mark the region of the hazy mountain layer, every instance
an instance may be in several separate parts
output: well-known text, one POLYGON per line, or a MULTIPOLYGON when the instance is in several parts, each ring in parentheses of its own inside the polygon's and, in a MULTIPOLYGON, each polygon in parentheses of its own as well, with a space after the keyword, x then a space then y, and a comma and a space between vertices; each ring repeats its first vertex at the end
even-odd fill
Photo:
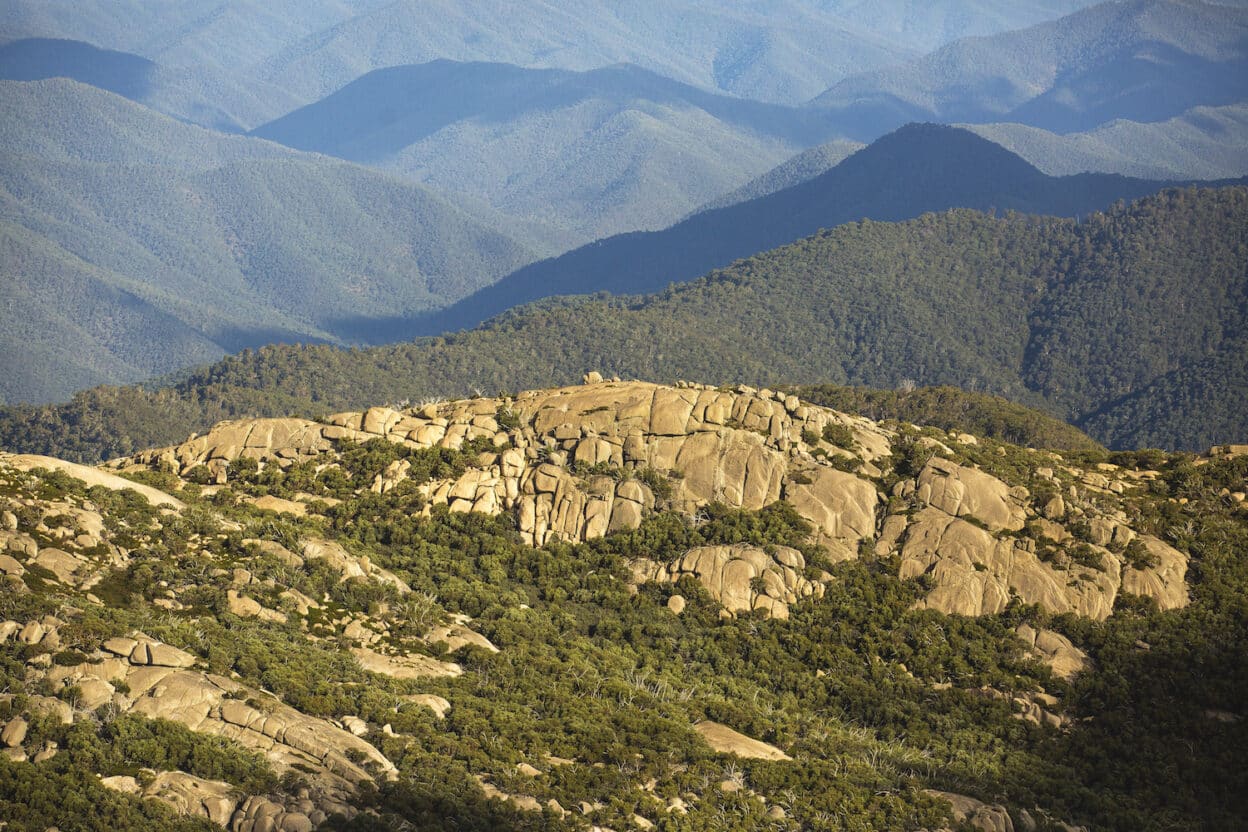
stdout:
POLYGON ((1063 175, 1086 171, 1096 171, 1155 178, 1222 178, 1248 175, 1248 104, 1241 103, 1222 107, 1198 107, 1163 122, 1144 123, 1118 119, 1086 132, 1061 135, 1019 124, 966 125, 968 129, 1018 154, 1050 175, 1063 175))
POLYGON ((4 351, 8 368, 0 393, 7 400, 45 400, 67 395, 83 383, 128 381, 173 370, 249 346, 280 340, 369 340, 369 333, 348 323, 366 308, 383 317, 403 307, 415 311, 449 303, 537 256, 539 251, 506 235, 506 222, 482 219, 419 186, 359 166, 294 152, 254 139, 227 137, 173 121, 99 90, 65 81, 3 82, 4 149, 0 156, 0 201, 5 250, 4 351))
POLYGON ((253 86, 261 81, 272 92, 308 103, 377 68, 442 59, 514 63, 522 66, 585 70, 623 62, 635 63, 682 81, 748 98, 794 103, 811 97, 847 75, 914 57, 960 37, 991 34, 1054 19, 1089 4, 1087 0, 991 3, 957 0, 929 3, 815 2, 811 0, 769 0, 765 3, 725 2, 631 3, 624 8, 598 0, 573 6, 544 2, 512 8, 485 0, 463 3, 372 0, 319 0, 313 3, 221 3, 207 10, 200 3, 141 0, 118 7, 116 3, 15 0, 0 12, 0 31, 11 37, 68 38, 141 55, 167 67, 215 69, 253 86))
MULTIPOLYGON (((1061 135, 1025 125, 996 123, 957 125, 1011 151, 1048 175, 1063 176, 1086 172, 1111 173, 1155 179, 1210 179, 1235 178, 1248 175, 1248 106, 1241 104, 1220 107, 1199 107, 1164 122, 1150 123, 1116 120, 1086 132, 1061 135)), ((706 204, 700 211, 738 204, 808 181, 832 169, 862 145, 838 140, 807 149, 745 185, 706 204)))
POLYGON ((1059 216, 1075 216, 1158 191, 1166 183, 1111 175, 1047 176, 1015 155, 965 130, 935 125, 909 125, 857 152, 823 175, 787 189, 742 204, 698 214, 660 232, 619 235, 526 267, 448 308, 418 320, 392 322, 396 338, 411 333, 434 334, 469 327, 510 307, 553 295, 590 294, 601 290, 622 295, 657 291, 671 283, 685 281, 740 258, 790 242, 816 230, 863 218, 892 221, 952 207, 1018 211, 1059 216))
POLYGON ((806 149, 791 157, 769 171, 734 190, 718 197, 701 206, 694 214, 726 207, 766 196, 799 184, 822 174, 835 167, 855 152, 862 149, 864 145, 846 140, 835 140, 806 149))
POLYGON ((837 113, 841 127, 851 135, 871 137, 907 121, 930 120, 946 122, 1016 122, 1061 133, 1086 130, 1116 118, 1153 123, 1178 116, 1194 107, 1235 104, 1248 99, 1248 10, 1187 0, 1132 0, 1104 3, 1057 20, 1015 32, 958 41, 916 61, 846 79, 813 101, 837 113))
POLYGON ((19 40, 0 45, 0 80, 29 81, 65 77, 115 93, 182 120, 229 132, 245 132, 245 126, 257 123, 298 106, 294 98, 266 84, 243 80, 239 75, 215 66, 202 66, 189 69, 169 68, 135 54, 97 48, 85 42, 60 39, 33 38, 19 40))
POLYGON ((717 95, 627 65, 581 73, 562 70, 533 70, 499 64, 436 63, 389 68, 370 73, 324 99, 258 128, 254 134, 292 147, 329 154, 399 172, 443 189, 471 194, 508 213, 551 221, 589 239, 624 231, 665 226, 698 205, 766 169, 797 150, 830 135, 824 115, 717 95))

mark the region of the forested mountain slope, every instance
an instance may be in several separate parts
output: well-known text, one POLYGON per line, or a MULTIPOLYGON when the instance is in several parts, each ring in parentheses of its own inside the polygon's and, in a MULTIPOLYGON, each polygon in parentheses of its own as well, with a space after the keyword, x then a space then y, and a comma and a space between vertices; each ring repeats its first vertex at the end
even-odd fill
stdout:
MULTIPOLYGON (((1219 107, 1197 107, 1166 121, 1145 124, 1120 118, 1085 132, 1060 134, 1020 124, 994 123, 956 125, 996 143, 1053 177, 1089 172, 1112 173, 1135 177, 1178 180, 1239 178, 1248 175, 1248 104, 1236 104, 1219 107)), ((844 140, 836 140, 804 150, 765 174, 703 206, 702 211, 733 205, 805 182, 831 170, 861 145, 844 140)))
POLYGON ((1248 306, 1248 188, 1172 190, 1079 221, 954 210, 900 223, 860 222, 834 228, 650 297, 561 299, 514 310, 471 332, 360 351, 318 347, 272 347, 232 357, 165 390, 109 389, 86 392, 65 406, 6 410, 0 445, 95 459, 169 438, 158 430, 189 432, 231 415, 291 413, 321 414, 368 401, 394 401, 565 382, 591 366, 628 377, 707 378, 717 383, 845 383, 891 388, 911 382, 976 388, 1050 410, 1118 447, 1134 446, 1138 437, 1166 447, 1198 448, 1248 435, 1241 389, 1231 376, 1224 394, 1198 407, 1196 399, 1239 354, 1248 306), (1166 411, 1139 400, 1159 384, 1187 406, 1166 411))
POLYGON ((868 139, 908 121, 925 120, 948 122, 1015 122, 1061 133, 1089 129, 1118 117, 1149 123, 1175 117, 1195 106, 1219 106, 1239 103, 1248 98, 1248 9, 1189 0, 1130 0, 1102 3, 1063 18, 1015 32, 957 41, 915 61, 845 79, 813 101, 838 113, 840 126, 851 136, 868 139))
POLYGON ((1166 121, 1146 123, 1120 119, 1113 120, 1088 131, 1062 135, 1020 124, 996 124, 966 125, 968 129, 1016 153, 1050 175, 1065 175, 1089 170, 1155 178, 1221 178, 1248 175, 1248 102, 1218 107, 1196 107, 1166 121))
MULTIPOLYGON (((68 78, 115 93, 182 120, 227 132, 245 132, 245 125, 254 124, 297 106, 296 100, 266 84, 247 81, 219 67, 199 66, 192 69, 173 69, 136 54, 99 48, 83 41, 48 38, 24 38, 0 45, 0 79, 22 81, 68 78)), ((81 127, 90 132, 89 123, 81 127)))
POLYGON ((379 317, 402 307, 414 312, 452 301, 552 249, 525 229, 380 172, 323 157, 297 153, 263 141, 222 135, 177 122, 103 91, 66 80, 1 82, 0 219, 4 241, 5 302, 0 315, 6 369, 0 394, 7 401, 54 399, 91 384, 134 380, 217 358, 225 353, 278 340, 367 341, 370 333, 352 328, 351 318, 370 308, 379 317))
POLYGON ((845 159, 832 170, 797 185, 735 206, 700 213, 660 232, 622 234, 525 267, 448 308, 413 320, 386 322, 396 335, 435 334, 466 328, 514 306, 554 295, 590 294, 601 291, 622 295, 654 292, 761 251, 780 246, 823 228, 865 218, 892 222, 956 206, 988 211, 1016 210, 1033 214, 1075 216, 1106 208, 1117 200, 1132 200, 1157 191, 1167 183, 1097 174, 1050 178, 1015 155, 967 130, 932 124, 914 124, 895 131, 845 159))
POLYGON ((713 94, 633 66, 619 65, 585 72, 439 60, 421 65, 391 67, 368 73, 325 98, 257 128, 253 134, 296 148, 328 154, 398 172, 444 190, 472 195, 507 213, 544 219, 576 231, 582 241, 630 230, 663 227, 703 202, 757 174, 800 149, 829 137, 833 130, 822 113, 713 94))

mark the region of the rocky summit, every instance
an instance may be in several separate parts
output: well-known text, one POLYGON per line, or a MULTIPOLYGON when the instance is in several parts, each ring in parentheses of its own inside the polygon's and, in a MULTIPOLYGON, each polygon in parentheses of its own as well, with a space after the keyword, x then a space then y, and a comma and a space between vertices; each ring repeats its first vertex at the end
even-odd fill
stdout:
MULTIPOLYGON (((336 414, 319 421, 294 418, 233 420, 183 442, 88 467, 39 456, 0 455, 0 640, 6 689, 0 700, 2 801, 24 790, 66 797, 1 803, 15 830, 66 821, 71 798, 96 801, 115 827, 262 830, 448 828, 615 829, 1125 829, 1152 810, 1155 795, 1130 782, 1095 788, 1103 762, 1091 749, 1124 741, 1117 720, 1144 707, 1122 683, 1148 674, 1154 650, 1193 650, 1193 622, 1222 614, 1220 587, 1243 579, 1246 457, 1227 447, 1204 457, 1035 450, 954 431, 855 417, 767 389, 621 381, 589 373, 579 386, 336 414)), ((1243 734, 1241 706, 1216 686, 1176 704, 1148 742, 1218 727, 1228 744, 1243 734)), ((1243 773, 1207 776, 1214 759, 1193 758, 1189 773, 1149 773, 1221 789, 1243 773)), ((1193 797, 1182 811, 1200 814, 1212 805, 1193 797)))
MULTIPOLYGON (((1104 465, 1088 470, 1071 467, 1054 454, 1028 450, 1010 484, 969 461, 979 441, 967 434, 928 438, 801 402, 797 397, 767 390, 605 381, 592 373, 582 386, 432 404, 404 411, 382 407, 330 416, 325 424, 296 419, 260 419, 225 423, 178 446, 150 451, 109 464, 115 471, 169 470, 187 478, 205 470, 214 485, 228 485, 230 464, 241 458, 281 468, 316 460, 328 465, 340 443, 381 439, 415 449, 460 449, 477 439, 489 446, 456 478, 434 478, 420 485, 426 513, 443 504, 451 511, 510 515, 525 543, 538 546, 554 541, 584 541, 636 527, 658 505, 692 517, 712 502, 755 511, 784 499, 813 527, 813 537, 832 563, 855 558, 869 540, 876 555, 900 554, 902 578, 929 575, 934 587, 923 603, 944 612, 971 615, 1001 612, 1012 597, 1050 609, 1104 619, 1120 590, 1154 598, 1164 610, 1186 604, 1186 557, 1165 542, 1130 528, 1123 495, 1146 485, 1150 474, 1104 465), (906 453, 926 459, 914 476, 902 477, 892 456, 904 446, 906 453), (1063 542, 1082 544, 1076 561, 1044 555, 1063 542), (1126 559, 1125 548, 1135 540, 1148 553, 1141 559, 1126 559)), ((732 612, 760 609, 787 616, 787 603, 818 592, 819 581, 806 580, 800 552, 717 547, 691 551, 672 564, 634 563, 641 580, 676 580, 682 574, 694 575, 732 612), (750 589, 755 578, 763 580, 763 590, 750 589)), ((400 459, 378 474, 369 489, 382 495, 407 479, 412 465, 400 459)), ((267 503, 281 512, 303 513, 307 505, 267 503)))

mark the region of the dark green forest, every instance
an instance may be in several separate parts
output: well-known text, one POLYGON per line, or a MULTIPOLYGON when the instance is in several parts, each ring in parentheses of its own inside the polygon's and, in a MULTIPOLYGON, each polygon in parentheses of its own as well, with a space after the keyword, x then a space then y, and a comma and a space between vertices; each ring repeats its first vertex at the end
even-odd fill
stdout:
MULTIPOLYGON (((649 297, 556 299, 510 311, 472 331, 384 347, 345 350, 315 345, 265 347, 228 358, 166 387, 109 387, 83 391, 68 404, 0 410, 0 445, 11 449, 93 460, 176 441, 223 418, 247 415, 320 415, 353 407, 571 383, 587 370, 658 381, 697 377, 719 383, 856 385, 885 389, 953 385, 1030 406, 1086 429, 1097 442, 1118 448, 1144 446, 1195 449, 1248 436, 1248 383, 1240 359, 1248 318, 1248 188, 1170 190, 1078 221, 954 210, 900 223, 858 222, 832 229, 649 297)), ((1065 440, 1002 434, 1036 444, 1070 444, 1065 440)), ((914 416, 914 410, 883 410, 878 415, 914 416)))

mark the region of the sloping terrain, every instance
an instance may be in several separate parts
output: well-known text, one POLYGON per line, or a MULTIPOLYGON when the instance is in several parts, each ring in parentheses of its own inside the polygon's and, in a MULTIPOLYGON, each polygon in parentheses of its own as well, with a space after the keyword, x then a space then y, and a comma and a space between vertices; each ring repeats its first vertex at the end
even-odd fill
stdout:
POLYGON ((747 202, 698 214, 660 232, 619 235, 525 267, 448 308, 416 320, 395 322, 399 332, 433 334, 467 328, 517 305, 552 296, 596 293, 633 294, 653 292, 826 228, 861 219, 896 221, 959 206, 987 211, 1016 210, 1039 215, 1076 216, 1106 208, 1118 200, 1132 200, 1160 190, 1167 183, 1094 174, 1050 178, 1014 154, 964 129, 917 123, 898 130, 850 156, 828 172, 794 186, 747 202))
POLYGON ((1193 107, 1238 104, 1248 97, 1248 9, 1188 0, 1133 0, 1103 3, 1052 22, 1014 32, 958 41, 913 62, 845 79, 812 102, 837 112, 840 126, 851 136, 868 139, 908 121, 973 122, 1014 122, 1061 133, 1086 130, 1117 118, 1150 123, 1176 117, 1193 107))
POLYGON ((14 829, 71 828, 86 813, 115 829, 309 829, 325 821, 429 829, 575 830, 673 825, 733 831, 765 827, 849 830, 865 818, 878 830, 951 827, 1133 829, 1162 810, 1176 828, 1231 830, 1244 810, 1244 769, 1227 763, 1243 745, 1243 589, 1248 578, 1247 457, 1038 452, 972 435, 856 418, 768 390, 605 381, 590 373, 581 386, 337 414, 321 422, 287 418, 229 422, 182 443, 86 470, 45 457, 0 456, 0 569, 5 601, 0 617, 0 810, 14 829), (1167 765, 1177 746, 1189 748, 1182 766, 1167 765), (118 473, 149 484, 140 495, 118 473))
POLYGON ((845 75, 921 54, 959 37, 991 34, 1054 19, 1090 4, 1088 0, 983 3, 970 0, 893 3, 882 9, 873 3, 772 0, 765 3, 637 2, 623 8, 602 1, 578 4, 528 3, 522 10, 491 3, 414 3, 385 0, 317 0, 313 2, 221 2, 206 11, 200 3, 141 0, 118 7, 116 3, 15 0, 0 11, 0 28, 14 37, 70 38, 139 54, 171 67, 197 66, 247 70, 254 81, 257 67, 294 89, 306 91, 305 104, 376 68, 443 58, 468 61, 500 61, 525 66, 584 70, 622 62, 636 63, 679 80, 749 98, 793 103, 810 97, 845 75))
POLYGON ((731 192, 721 195, 699 207, 693 214, 734 205, 769 195, 812 179, 835 167, 855 152, 862 149, 864 145, 846 140, 834 140, 807 149, 786 160, 774 168, 731 192))
MULTIPOLYGON (((1050 176, 1064 176, 1087 172, 1110 173, 1153 179, 1172 180, 1237 178, 1248 175, 1248 108, 1243 103, 1221 107, 1197 107, 1164 122, 1144 123, 1118 119, 1085 132, 1061 134, 1019 124, 997 123, 956 125, 1007 149, 1050 176)), ((835 167, 861 145, 841 139, 807 149, 760 177, 706 204, 700 210, 728 207, 814 179, 835 167)))
POLYGON ((193 69, 172 69, 135 54, 98 48, 82 41, 47 38, 27 38, 0 44, 0 80, 31 81, 53 78, 68 78, 109 91, 185 121, 228 132, 245 132, 245 126, 258 123, 296 106, 295 100, 268 85, 245 81, 218 67, 197 67, 193 69))
POLYGON ((563 299, 516 309, 473 331, 361 351, 316 347, 276 347, 234 356, 164 389, 121 388, 85 392, 66 405, 4 410, 0 445, 93 460, 166 441, 232 415, 297 413, 313 416, 364 404, 567 382, 592 365, 629 377, 709 378, 719 383, 848 383, 887 388, 956 383, 1048 409, 1120 448, 1147 444, 1198 450, 1248 434, 1237 375, 1219 376, 1220 368, 1234 366, 1242 338, 1248 277, 1248 190, 1239 188, 1173 190, 1076 221, 1012 214, 995 217, 967 210, 930 214, 906 223, 854 222, 742 261, 699 280, 649 297, 563 299), (1185 404, 1168 412, 1133 400, 1165 381, 1168 399, 1185 404), (1225 387, 1204 404, 1202 391, 1225 387))
POLYGON ((225 136, 176 122, 101 91, 63 79, 27 83, 3 82, 4 148, 0 153, 0 220, 4 241, 5 306, 2 314, 7 371, 0 392, 6 401, 47 400, 67 395, 84 384, 130 381, 183 368, 242 348, 282 340, 368 341, 369 333, 342 323, 366 308, 381 316, 403 308, 416 312, 454 300, 548 251, 541 242, 520 242, 526 229, 454 203, 419 186, 362 167, 287 150, 259 140, 225 136))
POLYGON ((1096 171, 1155 178, 1221 178, 1248 175, 1248 104, 1239 103, 1220 107, 1198 107, 1165 121, 1146 123, 1117 119, 1085 132, 1061 135, 1019 124, 966 125, 969 129, 1019 155, 1050 175, 1065 175, 1086 171, 1096 171))
POLYGON ((502 64, 439 62, 372 71, 325 98, 256 129, 252 134, 288 145, 393 170, 444 190, 471 194, 510 214, 540 218, 576 231, 583 240, 628 230, 663 227, 703 202, 762 171, 794 152, 830 135, 818 113, 715 95, 626 64, 585 72, 525 69, 502 64))

